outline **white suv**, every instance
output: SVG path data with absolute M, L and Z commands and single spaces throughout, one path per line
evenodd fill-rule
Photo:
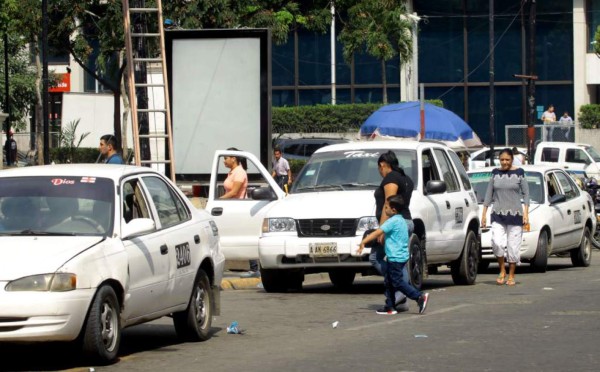
M 348 286 L 353 283 L 356 273 L 368 274 L 372 272 L 367 249 L 359 256 L 356 251 L 365 231 L 376 227 L 374 191 L 382 181 L 376 163 L 380 155 L 390 150 L 394 151 L 404 171 L 415 182 L 410 207 L 416 230 L 410 241 L 410 276 L 414 285 L 420 287 L 428 272 L 440 265 L 450 265 L 454 282 L 458 284 L 474 284 L 480 253 L 479 247 L 480 237 L 477 201 L 465 170 L 456 154 L 446 146 L 437 142 L 395 141 L 371 141 L 340 144 L 323 147 L 315 152 L 296 178 L 290 195 L 284 197 L 271 180 L 265 177 L 268 187 L 260 187 L 251 192 L 252 200 L 229 201 L 217 199 L 217 168 L 221 160 L 215 159 L 207 210 L 215 217 L 221 236 L 221 244 L 227 259 L 252 258 L 252 253 L 257 252 L 260 259 L 262 279 L 265 291 L 277 292 L 301 288 L 305 273 L 328 272 L 332 282 L 339 286 Z M 261 220 L 261 231 L 255 231 L 256 239 L 248 235 L 242 239 L 235 229 L 244 226 L 257 226 L 257 219 Z M 251 164 L 259 160 L 250 154 L 244 153 Z M 228 208 L 236 218 L 225 218 Z M 253 165 L 262 172 L 268 172 L 258 164 Z M 217 158 L 225 155 L 229 152 L 217 152 Z M 253 247 L 255 241 L 258 251 Z

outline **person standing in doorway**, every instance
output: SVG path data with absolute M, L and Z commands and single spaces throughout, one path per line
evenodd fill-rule
M 117 140 L 115 136 L 111 134 L 107 134 L 100 138 L 99 150 L 104 161 L 103 162 L 107 164 L 124 164 L 124 161 L 122 157 L 119 152 L 119 146 Z
M 553 132 L 554 128 L 551 126 L 556 124 L 556 115 L 554 111 L 554 107 L 551 103 L 547 109 L 542 115 L 541 120 L 542 120 L 544 125 L 548 125 L 549 127 L 547 128 L 545 141 L 552 141 L 553 139 Z
M 289 187 L 292 182 L 292 175 L 289 163 L 286 159 L 282 157 L 281 149 L 275 147 L 274 152 L 274 157 L 275 159 L 272 164 L 273 171 L 272 172 L 272 176 L 275 180 L 281 189 L 287 192 L 286 186 Z

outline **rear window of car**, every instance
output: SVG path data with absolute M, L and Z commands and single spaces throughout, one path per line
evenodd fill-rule
M 558 162 L 559 158 L 559 148 L 546 147 L 542 149 L 541 161 L 550 162 Z

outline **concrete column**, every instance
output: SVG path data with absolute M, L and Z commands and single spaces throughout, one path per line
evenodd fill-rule
M 586 77 L 586 57 L 588 45 L 587 32 L 587 26 L 585 12 L 585 0 L 573 0 L 573 78 L 574 84 L 573 88 L 574 92 L 574 118 L 576 121 L 580 106 L 586 104 L 590 104 L 590 95 L 587 84 Z

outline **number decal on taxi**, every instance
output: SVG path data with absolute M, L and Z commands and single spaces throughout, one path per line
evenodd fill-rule
M 576 210 L 575 212 L 574 210 L 574 223 L 576 224 L 580 224 L 581 222 L 581 212 L 580 210 Z
M 187 243 L 180 244 L 175 246 L 176 253 L 177 267 L 178 268 L 184 267 L 185 266 L 189 266 L 191 263 L 191 257 L 189 243 L 185 242 Z

